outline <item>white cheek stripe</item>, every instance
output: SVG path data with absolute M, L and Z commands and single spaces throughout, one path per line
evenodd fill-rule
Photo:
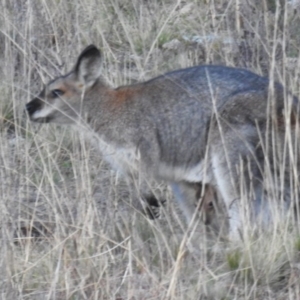
M 33 119 L 44 118 L 49 116 L 54 110 L 52 107 L 48 106 L 46 106 L 41 109 L 34 112 L 32 116 Z

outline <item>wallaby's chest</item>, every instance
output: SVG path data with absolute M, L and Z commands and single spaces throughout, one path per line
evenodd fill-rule
M 139 172 L 140 168 L 140 157 L 139 153 L 137 149 L 133 147 L 127 147 L 115 145 L 107 143 L 99 138 L 93 138 L 93 143 L 102 154 L 105 161 L 106 161 L 117 171 L 124 175 L 129 173 L 133 173 Z
M 104 160 L 108 162 L 113 168 L 113 169 L 122 174 L 125 175 L 132 172 L 138 172 L 140 168 L 140 156 L 138 150 L 134 147 L 129 147 L 119 146 L 113 143 L 107 142 L 103 139 L 96 133 L 91 130 L 86 130 L 83 132 L 81 132 L 86 140 L 92 143 L 92 144 L 96 149 L 98 151 L 102 154 Z

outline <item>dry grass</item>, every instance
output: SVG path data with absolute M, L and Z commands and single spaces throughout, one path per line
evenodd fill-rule
M 294 94 L 299 95 L 299 74 L 300 20 L 298 8 L 282 1 L 222 1 L 189 0 L 185 1 L 157 0 L 108 0 L 64 1 L 60 0 L 38 1 L 16 1 L 0 0 L 0 141 L 0 204 L 1 210 L 0 285 L 1 299 L 186 299 L 300 299 L 300 240 L 299 229 L 282 220 L 259 238 L 250 238 L 237 245 L 228 244 L 208 234 L 203 225 L 198 225 L 197 253 L 188 251 L 185 241 L 189 239 L 189 233 L 185 232 L 180 213 L 174 205 L 171 193 L 163 186 L 139 181 L 130 187 L 111 170 L 91 146 L 68 129 L 52 126 L 39 127 L 28 123 L 23 112 L 24 105 L 40 88 L 41 83 L 69 69 L 75 58 L 86 45 L 93 43 L 101 47 L 105 57 L 103 72 L 108 82 L 115 86 L 145 79 L 169 70 L 204 63 L 216 63 L 246 67 L 262 74 L 268 74 L 286 85 Z M 145 216 L 139 198 L 140 190 L 155 193 L 160 199 L 168 199 L 160 220 L 151 221 Z

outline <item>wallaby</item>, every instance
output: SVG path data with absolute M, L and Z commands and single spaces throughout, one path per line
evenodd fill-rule
M 213 184 L 225 203 L 228 211 L 230 234 L 237 237 L 241 232 L 244 218 L 249 216 L 250 220 L 261 218 L 264 223 L 269 221 L 274 202 L 288 207 L 298 186 L 291 178 L 299 170 L 298 137 L 299 100 L 285 91 L 282 85 L 244 69 L 212 65 L 196 66 L 167 73 L 145 82 L 114 88 L 107 85 L 101 75 L 102 57 L 101 52 L 91 44 L 80 54 L 73 70 L 64 76 L 59 77 L 49 82 L 38 96 L 27 104 L 26 108 L 31 120 L 35 122 L 66 124 L 76 124 L 80 131 L 85 130 L 90 138 L 96 141 L 104 156 L 116 169 L 126 175 L 137 172 L 169 183 L 179 204 L 188 222 L 192 219 L 195 209 L 195 197 L 186 196 L 196 191 L 191 183 Z

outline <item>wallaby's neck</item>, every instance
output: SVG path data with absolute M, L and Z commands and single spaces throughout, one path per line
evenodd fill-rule
M 86 119 L 89 127 L 98 135 L 107 140 L 115 140 L 115 142 L 131 139 L 128 133 L 135 131 L 135 122 L 136 116 L 134 116 L 134 111 L 136 114 L 136 106 L 140 88 L 138 85 L 119 87 L 115 89 L 111 87 L 102 81 L 98 81 L 87 93 L 84 100 Z

